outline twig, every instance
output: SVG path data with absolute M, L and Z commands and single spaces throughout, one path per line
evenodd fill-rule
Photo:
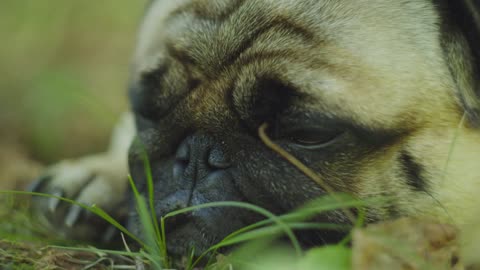
M 275 143 L 270 139 L 266 133 L 266 129 L 268 128 L 268 124 L 264 122 L 259 128 L 259 136 L 263 143 L 268 147 L 277 153 L 297 168 L 308 177 L 314 181 L 323 189 L 329 194 L 336 200 L 341 201 L 334 195 L 335 191 L 319 177 L 317 173 L 312 170 L 295 157 Z M 356 219 L 353 213 L 348 209 L 342 209 L 349 220 L 354 224 L 356 223 Z

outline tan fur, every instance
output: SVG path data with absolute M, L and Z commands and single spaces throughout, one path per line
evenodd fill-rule
M 233 105 L 241 107 L 245 98 L 253 95 L 252 86 L 260 76 L 270 76 L 292 85 L 296 90 L 309 96 L 309 101 L 293 105 L 334 118 L 347 120 L 367 130 L 396 133 L 396 137 L 387 147 L 366 153 L 358 159 L 346 152 L 340 164 L 325 163 L 325 168 L 333 173 L 323 176 L 341 191 L 351 192 L 362 198 L 380 195 L 393 196 L 392 203 L 398 214 L 432 218 L 471 228 L 478 222 L 480 199 L 480 132 L 474 126 L 464 109 L 480 109 L 480 102 L 475 95 L 472 56 L 465 39 L 456 32 L 442 34 L 440 14 L 431 1 L 413 0 L 310 0 L 184 0 L 178 1 L 156 0 L 152 4 L 143 21 L 132 65 L 132 81 L 139 80 L 146 73 L 151 72 L 167 61 L 170 65 L 167 74 L 162 74 L 162 91 L 151 99 L 172 101 L 178 96 L 182 96 L 173 113 L 184 125 L 198 129 L 235 129 L 238 120 L 225 100 L 231 96 Z M 422 165 L 422 176 L 427 186 L 425 191 L 414 190 L 407 183 L 399 158 L 406 152 Z M 352 182 L 342 182 L 334 171 L 346 164 L 357 169 Z M 385 219 L 393 216 L 389 205 L 374 209 L 369 215 L 373 219 Z M 187 78 L 198 82 L 193 89 L 188 89 Z
M 222 100 L 232 81 L 247 82 L 258 74 L 274 74 L 291 83 L 299 89 L 314 96 L 316 100 L 311 109 L 341 118 L 353 119 L 358 125 L 402 132 L 404 135 L 386 150 L 364 159 L 360 174 L 356 176 L 355 190 L 360 197 L 395 193 L 395 202 L 402 214 L 431 217 L 463 225 L 472 223 L 478 211 L 480 186 L 480 132 L 466 123 L 461 124 L 463 112 L 456 97 L 457 90 L 462 88 L 468 106 L 479 107 L 473 93 L 472 70 L 468 59 L 470 54 L 464 40 L 454 34 L 447 41 L 447 58 L 442 50 L 439 33 L 440 17 L 430 1 L 391 1 L 369 0 L 325 1 L 250 0 L 238 12 L 219 26 L 209 20 L 190 15 L 197 7 L 196 14 L 201 14 L 201 10 L 213 10 L 212 6 L 225 1 L 157 1 L 147 15 L 140 36 L 140 42 L 134 58 L 134 71 L 136 75 L 149 68 L 143 65 L 169 56 L 164 44 L 172 44 L 178 50 L 192 58 L 197 63 L 191 67 L 202 83 L 186 102 L 199 126 L 206 123 L 226 121 L 218 118 L 229 113 Z M 424 166 L 428 184 L 432 189 L 427 193 L 413 191 L 402 181 L 397 159 L 401 150 L 407 150 Z M 253 32 L 276 20 L 286 20 L 300 29 L 305 29 L 312 35 L 304 37 L 290 30 L 273 27 L 257 37 L 251 47 L 241 53 L 236 60 L 225 64 L 224 59 Z M 376 215 L 388 217 L 388 212 L 378 208 Z M 453 70 L 454 76 L 450 75 L 449 67 Z M 273 54 L 279 57 L 262 57 Z M 176 16 L 168 17 L 175 10 Z

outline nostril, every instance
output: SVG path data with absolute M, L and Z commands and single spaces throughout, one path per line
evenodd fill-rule
M 185 171 L 189 163 L 190 157 L 190 148 L 188 144 L 184 142 L 180 146 L 177 150 L 175 157 L 175 160 L 173 166 L 173 177 L 175 180 L 179 180 L 181 178 Z
M 228 159 L 222 150 L 220 150 L 217 146 L 210 151 L 208 158 L 208 165 L 215 169 L 225 169 L 231 166 L 230 160 Z
M 175 161 L 175 162 L 173 166 L 173 179 L 177 181 L 183 176 L 187 166 L 188 166 L 188 162 L 184 161 Z
M 190 158 L 190 148 L 188 144 L 189 143 L 183 142 L 179 147 L 177 150 L 175 157 L 176 160 L 179 161 L 183 162 L 188 163 L 188 162 Z

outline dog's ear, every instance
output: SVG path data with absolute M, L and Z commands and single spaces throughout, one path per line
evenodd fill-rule
M 457 93 L 464 108 L 470 124 L 480 128 L 480 0 L 446 0 L 443 3 L 448 13 L 448 18 L 443 25 L 443 39 L 449 65 L 457 84 Z
M 454 1 L 461 5 L 460 11 L 463 11 L 463 14 L 459 14 L 464 17 L 462 27 L 465 28 L 466 35 L 468 40 L 471 44 L 473 52 L 475 55 L 478 61 L 480 61 L 480 0 L 465 0 L 461 1 Z
M 452 10 L 453 18 L 457 24 L 459 28 L 463 33 L 468 43 L 474 58 L 478 76 L 478 69 L 480 65 L 480 0 L 449 0 Z

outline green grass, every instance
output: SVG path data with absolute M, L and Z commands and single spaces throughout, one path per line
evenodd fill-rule
M 100 217 L 118 229 L 126 236 L 137 242 L 142 248 L 138 251 L 132 251 L 125 244 L 125 251 L 102 250 L 94 247 L 82 248 L 56 245 L 49 247 L 59 250 L 65 250 L 87 252 L 97 255 L 96 260 L 89 262 L 89 265 L 104 265 L 105 261 L 113 262 L 112 257 L 107 256 L 119 256 L 131 264 L 121 266 L 135 267 L 140 263 L 155 269 L 167 269 L 176 268 L 192 270 L 200 266 L 211 270 L 228 269 L 300 269 L 304 270 L 317 269 L 342 270 L 352 269 L 352 252 L 348 245 L 351 238 L 349 234 L 343 241 L 338 243 L 314 248 L 307 251 L 301 249 L 299 241 L 295 236 L 294 231 L 310 229 L 327 230 L 350 230 L 364 226 L 364 208 L 387 203 L 387 198 L 376 198 L 360 200 L 346 194 L 331 194 L 323 196 L 289 213 L 281 215 L 275 215 L 267 210 L 249 203 L 230 201 L 208 203 L 189 207 L 168 213 L 163 216 L 158 220 L 154 210 L 154 184 L 149 160 L 144 151 L 143 157 L 147 186 L 146 198 L 138 192 L 133 179 L 129 176 L 129 181 L 133 192 L 140 221 L 143 227 L 144 238 L 139 239 L 103 210 L 94 205 L 81 204 L 69 199 L 54 196 L 46 194 L 16 191 L 0 191 L 0 194 L 30 195 L 57 198 L 68 203 L 78 205 Z M 172 260 L 167 253 L 165 220 L 184 213 L 212 207 L 229 207 L 245 209 L 263 215 L 266 219 L 252 224 L 233 232 L 217 243 L 212 246 L 199 256 L 195 258 L 193 248 L 181 263 Z M 358 214 L 352 225 L 346 225 L 311 222 L 312 218 L 320 214 L 339 209 L 357 209 Z M 392 239 L 387 235 L 377 235 L 375 238 L 409 261 L 413 261 L 418 265 L 423 265 L 426 270 L 430 266 L 412 251 L 410 246 Z M 15 252 L 4 255 L 19 260 L 18 269 L 28 269 L 28 260 Z M 227 255 L 219 253 L 219 248 L 236 245 L 235 251 Z M 274 240 L 285 235 L 291 244 L 280 244 Z M 287 153 L 279 153 L 290 161 L 295 159 Z M 267 144 L 273 143 L 267 139 Z M 206 261 L 206 265 L 199 264 Z M 305 170 L 298 166 L 301 171 Z
M 126 251 L 101 250 L 94 248 L 75 248 L 63 247 L 63 249 L 88 252 L 121 255 L 136 261 L 140 260 L 148 264 L 154 269 L 170 269 L 174 267 L 191 270 L 199 266 L 207 258 L 207 264 L 201 266 L 210 269 L 222 269 L 232 267 L 243 269 L 277 269 L 287 264 L 275 264 L 274 258 L 284 253 L 288 253 L 289 265 L 307 270 L 312 269 L 329 269 L 334 270 L 349 269 L 351 252 L 346 245 L 350 237 L 337 244 L 324 246 L 310 250 L 305 253 L 293 231 L 306 230 L 350 230 L 355 227 L 363 227 L 364 207 L 380 203 L 380 199 L 359 200 L 345 194 L 331 194 L 323 196 L 289 213 L 281 215 L 276 215 L 265 209 L 249 203 L 234 201 L 213 202 L 189 207 L 168 213 L 163 216 L 158 220 L 154 210 L 154 184 L 149 160 L 143 148 L 143 160 L 147 186 L 147 199 L 138 192 L 133 179 L 129 177 L 130 184 L 136 204 L 136 209 L 140 218 L 144 236 L 140 239 L 131 233 L 110 215 L 95 205 L 88 205 L 76 202 L 70 199 L 41 193 L 17 191 L 0 191 L 0 194 L 17 195 L 31 195 L 58 199 L 73 205 L 77 205 L 103 219 L 118 229 L 126 236 L 139 244 L 141 248 L 138 252 L 133 252 L 125 245 Z M 165 220 L 181 214 L 205 208 L 228 207 L 245 209 L 263 215 L 266 219 L 250 225 L 233 232 L 217 243 L 213 245 L 198 257 L 194 257 L 193 246 L 191 254 L 185 254 L 186 260 L 183 264 L 174 264 L 167 251 Z M 359 215 L 350 225 L 343 225 L 313 222 L 309 221 L 315 216 L 329 211 L 356 208 Z M 218 252 L 220 248 L 233 245 L 245 245 L 249 248 L 224 256 Z M 285 235 L 291 244 L 279 247 L 275 239 Z M 290 161 L 295 159 L 287 153 L 281 153 Z M 263 133 L 263 140 L 271 145 L 273 144 Z M 62 249 L 59 245 L 53 247 L 57 249 Z M 100 263 L 103 258 L 97 258 Z
M 206 268 L 213 269 L 223 269 L 224 264 L 238 266 L 242 269 L 266 269 L 267 264 L 274 268 L 274 261 L 267 260 L 288 251 L 289 262 L 302 265 L 302 269 L 319 269 L 320 266 L 325 265 L 326 269 L 344 269 L 345 260 L 338 261 L 338 268 L 332 268 L 335 260 L 329 254 L 333 252 L 342 258 L 349 258 L 349 249 L 343 244 L 321 247 L 309 251 L 305 254 L 293 232 L 295 230 L 313 229 L 332 230 L 344 230 L 351 229 L 351 226 L 310 222 L 308 220 L 318 214 L 341 208 L 356 208 L 361 210 L 364 206 L 379 202 L 374 200 L 366 201 L 361 201 L 344 194 L 337 194 L 333 196 L 324 196 L 290 213 L 277 216 L 267 210 L 251 204 L 240 202 L 214 202 L 190 207 L 169 213 L 164 216 L 158 221 L 154 212 L 150 210 L 153 204 L 153 182 L 150 173 L 147 173 L 148 191 L 149 196 L 148 201 L 137 191 L 134 181 L 130 178 L 131 187 L 135 197 L 137 209 L 143 228 L 145 242 L 131 233 L 107 213 L 94 205 L 85 205 L 66 198 L 58 197 L 47 194 L 18 191 L 1 191 L 0 193 L 11 195 L 30 195 L 51 198 L 57 198 L 68 203 L 78 205 L 107 221 L 118 229 L 125 235 L 140 244 L 142 248 L 139 252 L 133 252 L 128 249 L 124 251 L 101 250 L 94 248 L 74 248 L 66 246 L 62 247 L 56 245 L 51 248 L 97 253 L 100 252 L 112 255 L 119 255 L 143 261 L 150 265 L 155 269 L 169 269 L 174 266 L 168 256 L 166 247 L 165 220 L 176 215 L 205 208 L 216 207 L 233 207 L 245 209 L 264 215 L 267 219 L 250 225 L 230 234 L 218 243 L 212 246 L 203 254 L 197 258 L 193 258 L 193 253 L 184 255 L 188 258 L 185 264 L 180 266 L 184 269 L 194 269 L 207 254 L 209 258 Z M 219 257 L 218 248 L 240 244 L 246 245 L 250 247 L 239 252 L 234 252 L 227 257 Z M 273 240 L 285 234 L 290 241 L 291 245 L 278 248 Z M 257 252 L 252 253 L 245 250 L 271 250 L 271 252 L 265 252 L 260 259 Z M 145 169 L 149 171 L 148 159 L 145 159 Z M 356 226 L 362 226 L 362 218 L 360 217 Z M 328 256 L 330 260 L 324 260 L 321 256 Z M 224 258 L 220 262 L 214 258 Z M 264 244 L 269 243 L 268 249 Z M 321 260 L 325 263 L 318 264 Z M 247 260 L 248 264 L 242 263 Z
M 144 235 L 141 239 L 131 233 L 106 212 L 94 205 L 81 204 L 69 199 L 46 194 L 17 191 L 0 191 L 0 194 L 11 195 L 30 195 L 57 198 L 68 203 L 78 205 L 100 217 L 118 229 L 126 236 L 137 242 L 142 249 L 132 252 L 126 244 L 125 251 L 104 250 L 93 247 L 81 248 L 66 244 L 62 246 L 56 245 L 48 246 L 54 249 L 89 253 L 95 256 L 89 261 L 85 261 L 85 266 L 104 267 L 106 262 L 119 267 L 135 267 L 140 263 L 155 269 L 166 269 L 177 268 L 191 270 L 199 266 L 209 269 L 300 269 L 304 270 L 317 269 L 346 270 L 352 268 L 352 251 L 347 245 L 351 238 L 349 236 L 339 243 L 314 248 L 307 251 L 302 250 L 294 231 L 309 229 L 328 230 L 349 230 L 363 226 L 365 207 L 374 206 L 388 202 L 383 198 L 374 198 L 366 200 L 360 200 L 346 194 L 331 194 L 323 196 L 289 213 L 281 215 L 275 215 L 267 210 L 251 204 L 240 202 L 215 202 L 189 207 L 165 214 L 158 220 L 154 210 L 154 184 L 149 161 L 144 151 L 143 159 L 147 185 L 146 198 L 138 192 L 133 179 L 129 177 Z M 232 233 L 219 242 L 213 245 L 198 257 L 193 256 L 194 250 L 185 255 L 183 262 L 174 261 L 168 256 L 165 229 L 165 220 L 184 213 L 210 207 L 228 207 L 241 208 L 263 215 L 266 219 L 250 225 Z M 311 222 L 313 216 L 339 209 L 356 209 L 359 214 L 351 225 L 345 225 Z M 428 269 L 429 265 L 414 253 L 410 246 L 392 239 L 387 235 L 377 235 L 376 239 L 380 241 L 402 257 Z M 0 249 L 0 258 L 8 258 L 18 261 L 15 269 L 29 269 L 29 257 L 23 255 L 18 249 L 4 250 Z M 219 253 L 219 248 L 236 245 L 235 251 L 227 255 Z M 274 240 L 285 235 L 291 244 L 279 244 Z M 4 228 L 0 226 L 0 230 L 13 230 L 11 225 L 26 219 L 18 219 L 10 224 L 10 228 Z M 22 239 L 9 237 L 16 243 L 23 240 L 31 241 L 28 236 Z M 29 230 L 16 230 L 10 236 L 22 234 Z M 287 153 L 280 153 L 289 161 L 295 159 Z M 118 257 L 128 264 L 118 264 Z M 207 261 L 206 265 L 199 264 Z
M 169 213 L 162 217 L 158 234 L 155 229 L 154 219 L 151 215 L 145 199 L 136 192 L 137 207 L 145 235 L 145 242 L 137 238 L 106 213 L 97 207 L 84 205 L 65 198 L 59 198 L 69 203 L 78 205 L 99 216 L 120 230 L 124 234 L 140 244 L 142 248 L 139 252 L 102 250 L 91 247 L 87 248 L 77 248 L 55 245 L 50 248 L 97 253 L 101 253 L 124 256 L 133 259 L 140 259 L 156 269 L 169 269 L 173 266 L 167 253 L 164 220 L 179 214 L 204 208 L 213 207 L 237 207 L 250 210 L 265 215 L 267 219 L 248 226 L 230 234 L 221 241 L 211 247 L 200 258 L 195 258 L 190 254 L 184 254 L 188 259 L 186 264 L 181 267 L 188 270 L 198 266 L 202 258 L 208 254 L 210 258 L 219 258 L 218 249 L 226 246 L 244 244 L 250 245 L 248 250 L 258 250 L 260 247 L 251 247 L 260 240 L 264 243 L 272 244 L 267 249 L 263 246 L 262 251 L 271 249 L 273 253 L 264 253 L 265 258 L 274 257 L 279 250 L 275 245 L 273 239 L 283 235 L 288 235 L 291 242 L 291 247 L 282 247 L 283 250 L 288 250 L 292 261 L 302 265 L 302 269 L 318 269 L 323 264 L 311 263 L 313 254 L 328 254 L 329 250 L 337 250 L 340 256 L 344 256 L 350 252 L 345 245 L 337 245 L 327 246 L 311 250 L 305 254 L 300 248 L 298 242 L 292 230 L 311 229 L 329 229 L 333 230 L 342 229 L 349 229 L 342 225 L 305 222 L 308 218 L 319 213 L 336 209 L 340 207 L 361 207 L 368 204 L 344 195 L 337 195 L 335 199 L 330 196 L 326 196 L 294 212 L 279 216 L 274 215 L 266 210 L 251 204 L 238 202 L 217 202 L 194 206 Z M 247 270 L 256 265 L 261 265 L 263 270 L 264 264 L 274 264 L 265 260 L 252 260 L 247 258 L 259 257 L 258 255 L 243 251 L 238 253 L 235 252 L 224 258 L 223 264 L 242 265 L 243 261 L 248 261 Z M 22 195 L 29 194 L 37 196 L 52 197 L 58 198 L 47 194 L 12 191 L 2 193 Z M 221 269 L 218 261 L 210 259 L 205 267 L 213 269 Z M 346 268 L 332 268 L 332 259 L 325 261 L 325 266 L 333 270 Z M 343 203 L 338 201 L 339 196 L 344 199 Z M 311 264 L 312 268 L 304 268 Z M 317 261 L 324 261 L 320 257 Z M 342 262 L 337 262 L 342 266 Z
M 213 202 L 189 207 L 168 213 L 158 221 L 154 209 L 154 184 L 149 160 L 143 148 L 143 161 L 146 178 L 148 199 L 146 199 L 138 192 L 133 179 L 129 176 L 129 181 L 135 198 L 137 209 L 145 235 L 146 243 L 139 241 L 145 251 L 145 255 L 151 262 L 155 269 L 168 269 L 172 267 L 171 261 L 167 253 L 165 226 L 165 220 L 174 216 L 205 208 L 220 207 L 231 207 L 245 209 L 263 215 L 266 219 L 233 232 L 218 243 L 212 246 L 196 259 L 193 255 L 185 254 L 188 258 L 186 265 L 181 266 L 188 270 L 197 266 L 207 254 L 211 259 L 218 256 L 218 250 L 223 247 L 258 241 L 265 238 L 267 243 L 283 234 L 290 240 L 293 257 L 291 258 L 305 270 L 318 269 L 324 265 L 325 269 L 349 269 L 344 267 L 350 264 L 344 258 L 350 258 L 348 249 L 344 244 L 348 241 L 342 241 L 340 245 L 325 246 L 311 250 L 305 255 L 293 230 L 312 229 L 333 230 L 346 229 L 345 225 L 317 223 L 306 221 L 313 217 L 326 212 L 338 209 L 347 209 L 356 208 L 360 214 L 353 225 L 360 228 L 363 224 L 363 207 L 378 203 L 379 199 L 371 200 L 359 200 L 345 194 L 329 194 L 313 201 L 293 212 L 278 216 L 265 209 L 252 204 L 234 201 Z M 335 260 L 329 259 L 322 263 L 325 256 L 331 258 L 332 251 L 342 259 L 336 263 L 339 267 L 335 268 Z M 209 259 L 205 267 L 216 269 L 219 262 Z M 254 254 L 238 256 L 233 254 L 237 261 L 243 261 Z M 271 145 L 273 144 L 260 130 L 263 140 Z M 289 160 L 294 159 L 290 155 Z M 351 225 L 348 229 L 353 229 Z

